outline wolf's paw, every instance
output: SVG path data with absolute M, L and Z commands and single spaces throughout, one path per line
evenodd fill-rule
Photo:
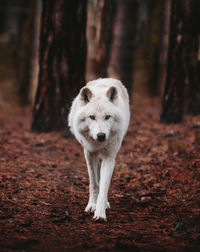
M 85 209 L 85 212 L 94 212 L 96 208 L 96 203 L 88 203 Z
M 96 209 L 95 212 L 93 219 L 96 221 L 103 221 L 101 220 L 106 221 L 107 221 L 106 217 L 106 213 L 105 209 Z

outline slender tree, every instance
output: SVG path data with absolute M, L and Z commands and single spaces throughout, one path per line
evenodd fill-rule
M 163 14 L 163 10 L 165 3 L 164 1 L 156 0 L 149 0 L 151 1 L 147 1 L 148 5 L 149 12 L 149 16 L 148 20 L 149 22 L 147 26 L 148 26 L 148 36 L 147 40 L 148 44 L 147 46 L 148 63 L 147 67 L 148 71 L 148 84 L 149 92 L 151 96 L 158 96 L 159 94 L 160 83 L 158 82 L 159 78 L 159 74 L 160 74 L 158 70 L 160 67 L 159 56 L 161 52 L 161 41 L 162 43 L 161 36 L 161 30 L 163 25 L 164 19 L 162 18 Z
M 199 47 L 200 43 L 199 37 L 200 39 L 200 14 L 199 16 L 200 10 L 200 1 L 196 0 L 186 0 L 185 3 L 187 8 L 186 9 L 186 23 L 185 27 L 187 36 L 186 35 L 185 42 L 185 59 L 187 79 L 187 112 L 191 114 L 199 114 L 200 112 L 200 59 L 199 55 L 200 49 Z
M 183 64 L 183 45 L 184 47 L 183 40 L 183 8 L 181 0 L 173 0 L 172 3 L 171 13 L 170 28 L 170 39 L 168 55 L 167 77 L 166 81 L 162 108 L 161 121 L 170 123 L 171 122 L 180 122 L 182 119 L 184 104 L 185 74 Z
M 32 130 L 38 132 L 56 130 L 63 128 L 65 126 L 67 117 L 67 112 L 73 97 L 77 94 L 79 89 L 85 82 L 86 49 L 86 10 L 87 0 L 75 0 L 71 1 L 59 0 L 43 0 L 42 13 L 40 44 L 40 58 L 39 63 L 40 67 L 38 87 L 34 106 L 33 115 Z
M 113 37 L 113 28 L 115 9 L 115 5 L 114 0 L 98 0 L 99 20 L 99 22 L 97 26 L 96 39 L 96 69 L 95 67 L 97 77 L 107 77 L 107 73 L 110 56 L 112 39 Z
M 87 77 L 89 80 L 102 77 L 107 77 L 108 73 L 107 74 L 111 51 L 111 47 L 113 35 L 113 28 L 115 12 L 115 0 L 98 0 L 94 1 L 90 1 L 88 7 L 88 21 L 89 19 L 88 26 L 88 48 L 87 71 Z
M 22 105 L 27 105 L 31 103 L 30 94 L 31 75 L 32 61 L 34 47 L 34 43 L 36 38 L 35 29 L 35 19 L 37 16 L 37 1 L 35 0 L 30 0 L 29 2 L 29 6 L 30 12 L 27 16 L 22 35 L 21 43 L 22 45 L 22 49 L 20 65 L 20 71 L 19 75 L 20 85 L 19 92 L 20 100 Z
M 162 108 L 161 121 L 168 123 L 176 123 L 182 121 L 183 113 L 187 104 L 187 100 L 189 101 L 188 108 L 192 104 L 191 99 L 196 99 L 196 95 L 197 89 L 195 88 L 199 83 L 197 73 L 197 60 L 198 42 L 199 30 L 198 26 L 199 8 L 199 1 L 193 0 L 173 0 L 171 10 L 170 35 L 168 57 L 167 76 L 163 100 Z M 192 95 L 188 100 L 188 92 Z
M 114 53 L 112 55 L 110 64 L 112 65 L 112 70 L 114 75 L 120 78 L 124 84 L 127 88 L 130 95 L 132 94 L 133 76 L 133 60 L 134 56 L 135 42 L 137 27 L 138 2 L 139 0 L 116 0 L 117 8 L 117 12 L 115 20 L 114 34 L 113 41 L 113 49 Z
M 2 34 L 5 30 L 5 1 L 1 0 L 0 1 L 0 34 Z

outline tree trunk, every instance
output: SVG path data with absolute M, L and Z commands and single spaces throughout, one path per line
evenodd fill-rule
M 34 30 L 35 20 L 37 8 L 37 1 L 35 0 L 30 0 L 29 4 L 29 8 L 30 12 L 27 16 L 22 35 L 22 39 L 20 40 L 22 45 L 22 49 L 20 65 L 19 77 L 20 83 L 19 94 L 20 100 L 22 105 L 29 105 L 31 102 L 29 94 L 30 90 L 31 78 L 32 58 L 33 54 L 33 48 L 35 37 Z
M 114 1 L 112 0 L 98 0 L 99 20 L 100 21 L 97 27 L 96 40 L 96 73 L 97 77 L 107 77 L 107 73 L 110 56 L 111 46 L 113 36 L 114 6 Z
M 159 62 L 159 67 L 157 71 L 158 73 L 158 79 L 159 91 L 158 91 L 160 95 L 163 94 L 163 91 L 165 87 L 166 77 L 167 69 L 166 64 L 167 66 L 168 52 L 169 44 L 170 24 L 171 3 L 171 0 L 167 0 L 164 2 L 164 6 L 163 8 L 164 12 L 162 17 L 161 26 L 161 30 L 160 39 L 161 39 L 160 43 Z
M 184 108 L 184 101 L 185 81 L 185 77 L 183 51 L 184 48 L 183 29 L 184 24 L 183 19 L 183 9 L 182 0 L 173 0 L 172 3 L 171 13 L 170 28 L 170 38 L 168 56 L 167 77 L 166 81 L 164 94 L 162 108 L 161 121 L 168 123 L 177 123 L 182 121 L 182 117 Z
M 161 121 L 168 123 L 177 123 L 182 121 L 183 113 L 185 109 L 186 101 L 186 90 L 189 91 L 192 96 L 189 100 L 194 99 L 196 92 L 195 88 L 198 82 L 197 81 L 197 47 L 199 30 L 197 21 L 199 14 L 198 1 L 194 0 L 173 0 L 172 3 L 171 15 L 170 34 L 170 39 L 168 57 L 168 65 L 167 76 L 162 108 Z
M 121 80 L 127 88 L 130 96 L 132 95 L 133 75 L 133 61 L 135 45 L 135 40 L 137 29 L 137 23 L 138 1 L 136 0 L 117 0 L 117 10 L 115 26 L 114 30 L 113 47 L 114 52 L 111 58 L 111 71 L 110 69 L 111 74 L 121 79 Z
M 5 1 L 4 0 L 0 0 L 0 35 L 4 33 L 2 32 L 5 32 L 5 14 L 6 16 L 5 11 Z
M 200 20 L 200 1 L 196 0 L 186 0 L 185 3 L 187 8 L 186 17 L 187 18 L 186 23 L 186 32 L 188 35 L 185 40 L 186 47 L 185 50 L 185 62 L 187 66 L 186 72 L 188 81 L 187 84 L 188 84 L 187 89 L 187 112 L 191 114 L 199 114 L 200 112 L 200 59 L 198 59 L 198 55 L 200 43 L 199 37 L 200 31 L 200 26 L 199 28 Z
M 87 73 L 87 80 L 91 80 L 102 77 L 107 77 L 107 73 L 110 57 L 111 51 L 111 47 L 113 35 L 113 29 L 115 10 L 115 0 L 98 0 L 90 2 L 88 8 L 88 18 L 89 22 L 88 27 L 88 50 Z
M 160 65 L 159 56 L 161 52 L 161 35 L 162 23 L 165 19 L 162 20 L 163 11 L 164 5 L 164 1 L 156 0 L 151 0 L 153 1 L 149 1 L 148 0 L 150 12 L 149 19 L 148 31 L 149 29 L 148 36 L 148 84 L 149 92 L 151 96 L 158 96 L 159 94 L 159 71 Z
M 58 0 L 47 1 L 49 0 L 43 0 L 42 20 L 41 24 L 40 47 L 40 67 L 39 80 L 33 114 L 32 130 L 38 132 L 45 131 L 58 130 L 66 126 L 67 114 L 72 100 L 77 93 L 80 87 L 84 85 L 85 81 L 86 49 L 86 38 L 85 34 L 86 26 L 86 10 L 87 0 L 76 0 L 72 1 Z

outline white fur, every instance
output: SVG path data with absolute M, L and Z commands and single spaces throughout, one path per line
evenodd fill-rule
M 108 201 L 108 191 L 115 164 L 115 159 L 121 145 L 124 136 L 127 130 L 130 118 L 129 101 L 128 95 L 126 89 L 119 80 L 108 78 L 103 78 L 88 82 L 86 86 L 81 89 L 79 94 L 73 101 L 68 118 L 69 127 L 76 138 L 83 147 L 88 170 L 90 184 L 89 185 L 89 200 L 85 210 L 87 212 L 89 211 L 94 212 L 94 219 L 102 219 L 106 220 L 106 208 L 110 208 L 110 205 Z M 100 141 L 97 135 L 99 133 L 104 133 L 105 137 L 105 141 Z

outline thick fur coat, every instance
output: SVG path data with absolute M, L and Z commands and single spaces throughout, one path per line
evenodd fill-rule
M 88 82 L 86 86 L 81 89 L 79 94 L 74 100 L 72 104 L 68 118 L 68 124 L 72 133 L 83 147 L 88 170 L 90 183 L 89 188 L 90 194 L 88 204 L 84 210 L 94 212 L 94 219 L 102 219 L 106 220 L 106 208 L 110 207 L 108 200 L 108 191 L 115 164 L 115 159 L 127 130 L 128 128 L 130 118 L 129 99 L 127 91 L 120 81 L 112 78 L 104 78 Z

